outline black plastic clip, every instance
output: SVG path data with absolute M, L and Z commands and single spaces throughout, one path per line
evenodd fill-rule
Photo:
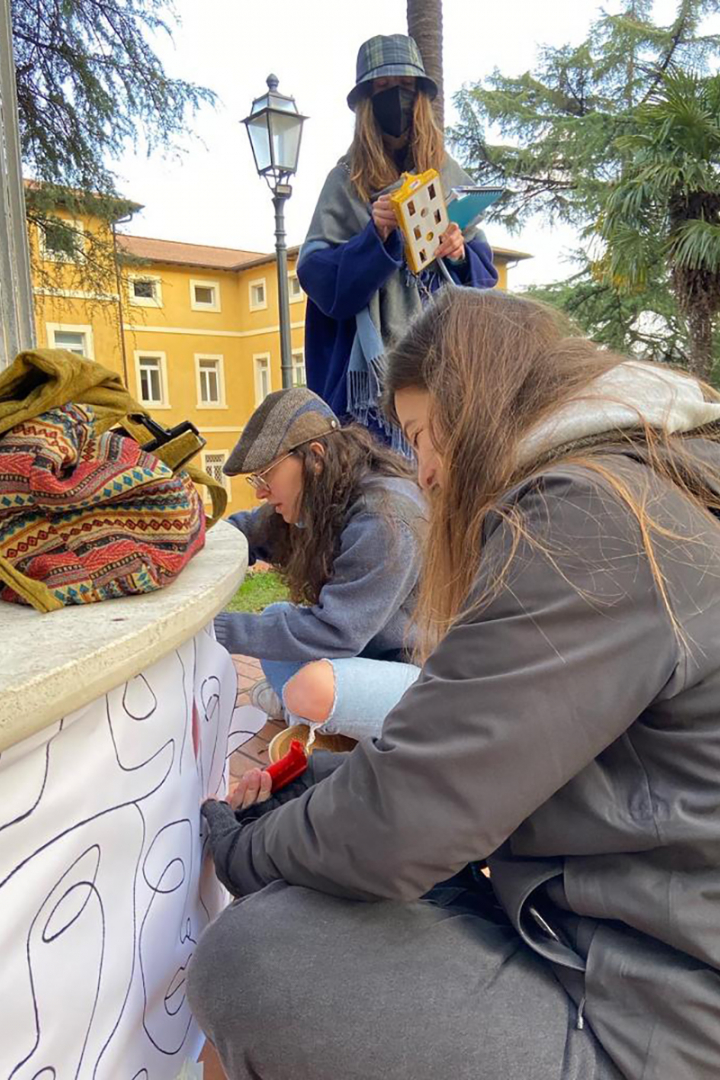
M 171 428 L 167 428 L 146 414 L 129 414 L 129 420 L 142 425 L 154 436 L 149 442 L 141 445 L 141 449 L 146 452 L 152 452 L 188 431 L 192 432 L 198 438 L 198 451 L 206 446 L 206 441 L 193 423 L 187 420 L 183 421 Z

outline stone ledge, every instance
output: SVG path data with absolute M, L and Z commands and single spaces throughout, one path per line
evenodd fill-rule
M 167 588 L 151 594 L 62 609 L 43 615 L 28 607 L 0 602 L 0 752 L 32 735 L 142 671 L 202 629 L 224 607 L 242 582 L 247 565 L 247 543 L 244 536 L 228 523 L 221 522 L 208 533 L 205 548 L 194 557 L 176 581 Z

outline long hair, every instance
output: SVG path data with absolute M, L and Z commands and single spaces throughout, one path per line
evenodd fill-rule
M 511 530 L 510 554 L 482 595 L 473 597 L 473 610 L 498 595 L 521 540 L 532 542 L 518 510 L 503 499 L 514 486 L 560 462 L 583 465 L 602 477 L 637 520 L 650 567 L 677 632 L 654 544 L 658 536 L 677 538 L 653 519 L 644 502 L 600 456 L 622 448 L 670 481 L 703 511 L 720 510 L 720 478 L 685 449 L 682 435 L 670 435 L 641 421 L 627 433 L 617 430 L 574 445 L 565 445 L 527 457 L 523 437 L 572 399 L 578 399 L 591 382 L 626 359 L 574 334 L 568 322 L 553 308 L 511 294 L 446 287 L 426 309 L 390 354 L 385 385 L 385 409 L 394 419 L 394 394 L 405 388 L 425 390 L 430 394 L 430 435 L 443 463 L 443 483 L 430 497 L 430 518 L 417 612 L 423 659 L 468 607 L 482 547 L 483 528 L 490 512 L 498 515 Z M 703 386 L 706 398 L 717 400 L 719 395 Z
M 384 144 L 382 130 L 375 119 L 371 97 L 363 97 L 357 102 L 354 138 L 349 151 L 350 176 L 360 198 L 367 203 L 373 194 L 383 189 L 398 179 L 400 172 Z M 414 168 L 418 173 L 431 168 L 440 170 L 445 158 L 443 135 L 437 124 L 430 99 L 427 94 L 420 89 L 415 98 L 409 148 Z
M 294 452 L 302 464 L 302 489 L 300 503 L 300 527 L 289 525 L 277 514 L 269 522 L 269 547 L 273 554 L 273 562 L 288 586 L 292 602 L 300 604 L 313 604 L 317 602 L 322 588 L 332 576 L 334 562 L 339 552 L 340 540 L 350 507 L 360 496 L 362 482 L 371 475 L 415 479 L 415 470 L 403 457 L 378 443 L 366 429 L 359 425 L 351 425 L 312 441 L 325 447 L 322 454 L 313 449 L 311 443 L 304 444 Z

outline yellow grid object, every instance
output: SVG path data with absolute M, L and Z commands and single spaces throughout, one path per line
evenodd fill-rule
M 403 173 L 404 181 L 401 187 L 389 196 L 404 238 L 407 263 L 414 274 L 418 274 L 433 262 L 442 235 L 449 226 L 445 197 L 439 173 L 434 168 L 419 174 Z

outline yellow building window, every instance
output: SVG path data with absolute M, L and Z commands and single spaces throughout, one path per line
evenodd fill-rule
M 267 297 L 266 278 L 249 281 L 249 303 L 250 311 L 257 311 L 267 309 Z
M 292 351 L 292 366 L 293 386 L 298 387 L 304 387 L 306 384 L 306 375 L 304 349 L 301 349 Z
M 91 325 L 76 325 L 48 323 L 46 328 L 48 347 L 67 350 L 89 359 L 94 359 L 93 334 Z
M 42 258 L 47 261 L 60 262 L 77 262 L 82 255 L 85 249 L 85 237 L 82 222 L 75 219 L 68 219 L 57 217 L 49 217 L 42 227 L 38 227 L 39 248 Z
M 304 295 L 296 273 L 290 273 L 288 277 L 289 297 L 289 303 L 296 303 L 302 300 Z
M 225 408 L 224 365 L 222 355 L 207 355 L 195 354 L 198 400 L 198 407 Z
M 254 367 L 255 392 L 256 406 L 259 406 L 272 390 L 271 382 L 270 359 L 270 354 L 258 354 L 253 357 Z
M 206 279 L 190 279 L 190 291 L 191 309 L 199 311 L 221 312 L 220 296 L 220 282 Z
M 162 352 L 154 353 L 136 352 L 135 357 L 138 392 L 141 403 L 158 408 L 170 408 L 167 375 L 166 354 Z
M 162 307 L 162 285 L 160 277 L 153 275 L 141 276 L 132 276 L 129 283 L 129 300 L 131 305 L 158 308 Z
M 213 452 L 203 451 L 202 456 L 203 467 L 206 472 L 229 492 L 230 488 L 229 478 L 223 473 L 223 467 L 228 457 L 228 450 L 214 451 Z M 206 495 L 206 501 L 209 501 L 209 496 Z

